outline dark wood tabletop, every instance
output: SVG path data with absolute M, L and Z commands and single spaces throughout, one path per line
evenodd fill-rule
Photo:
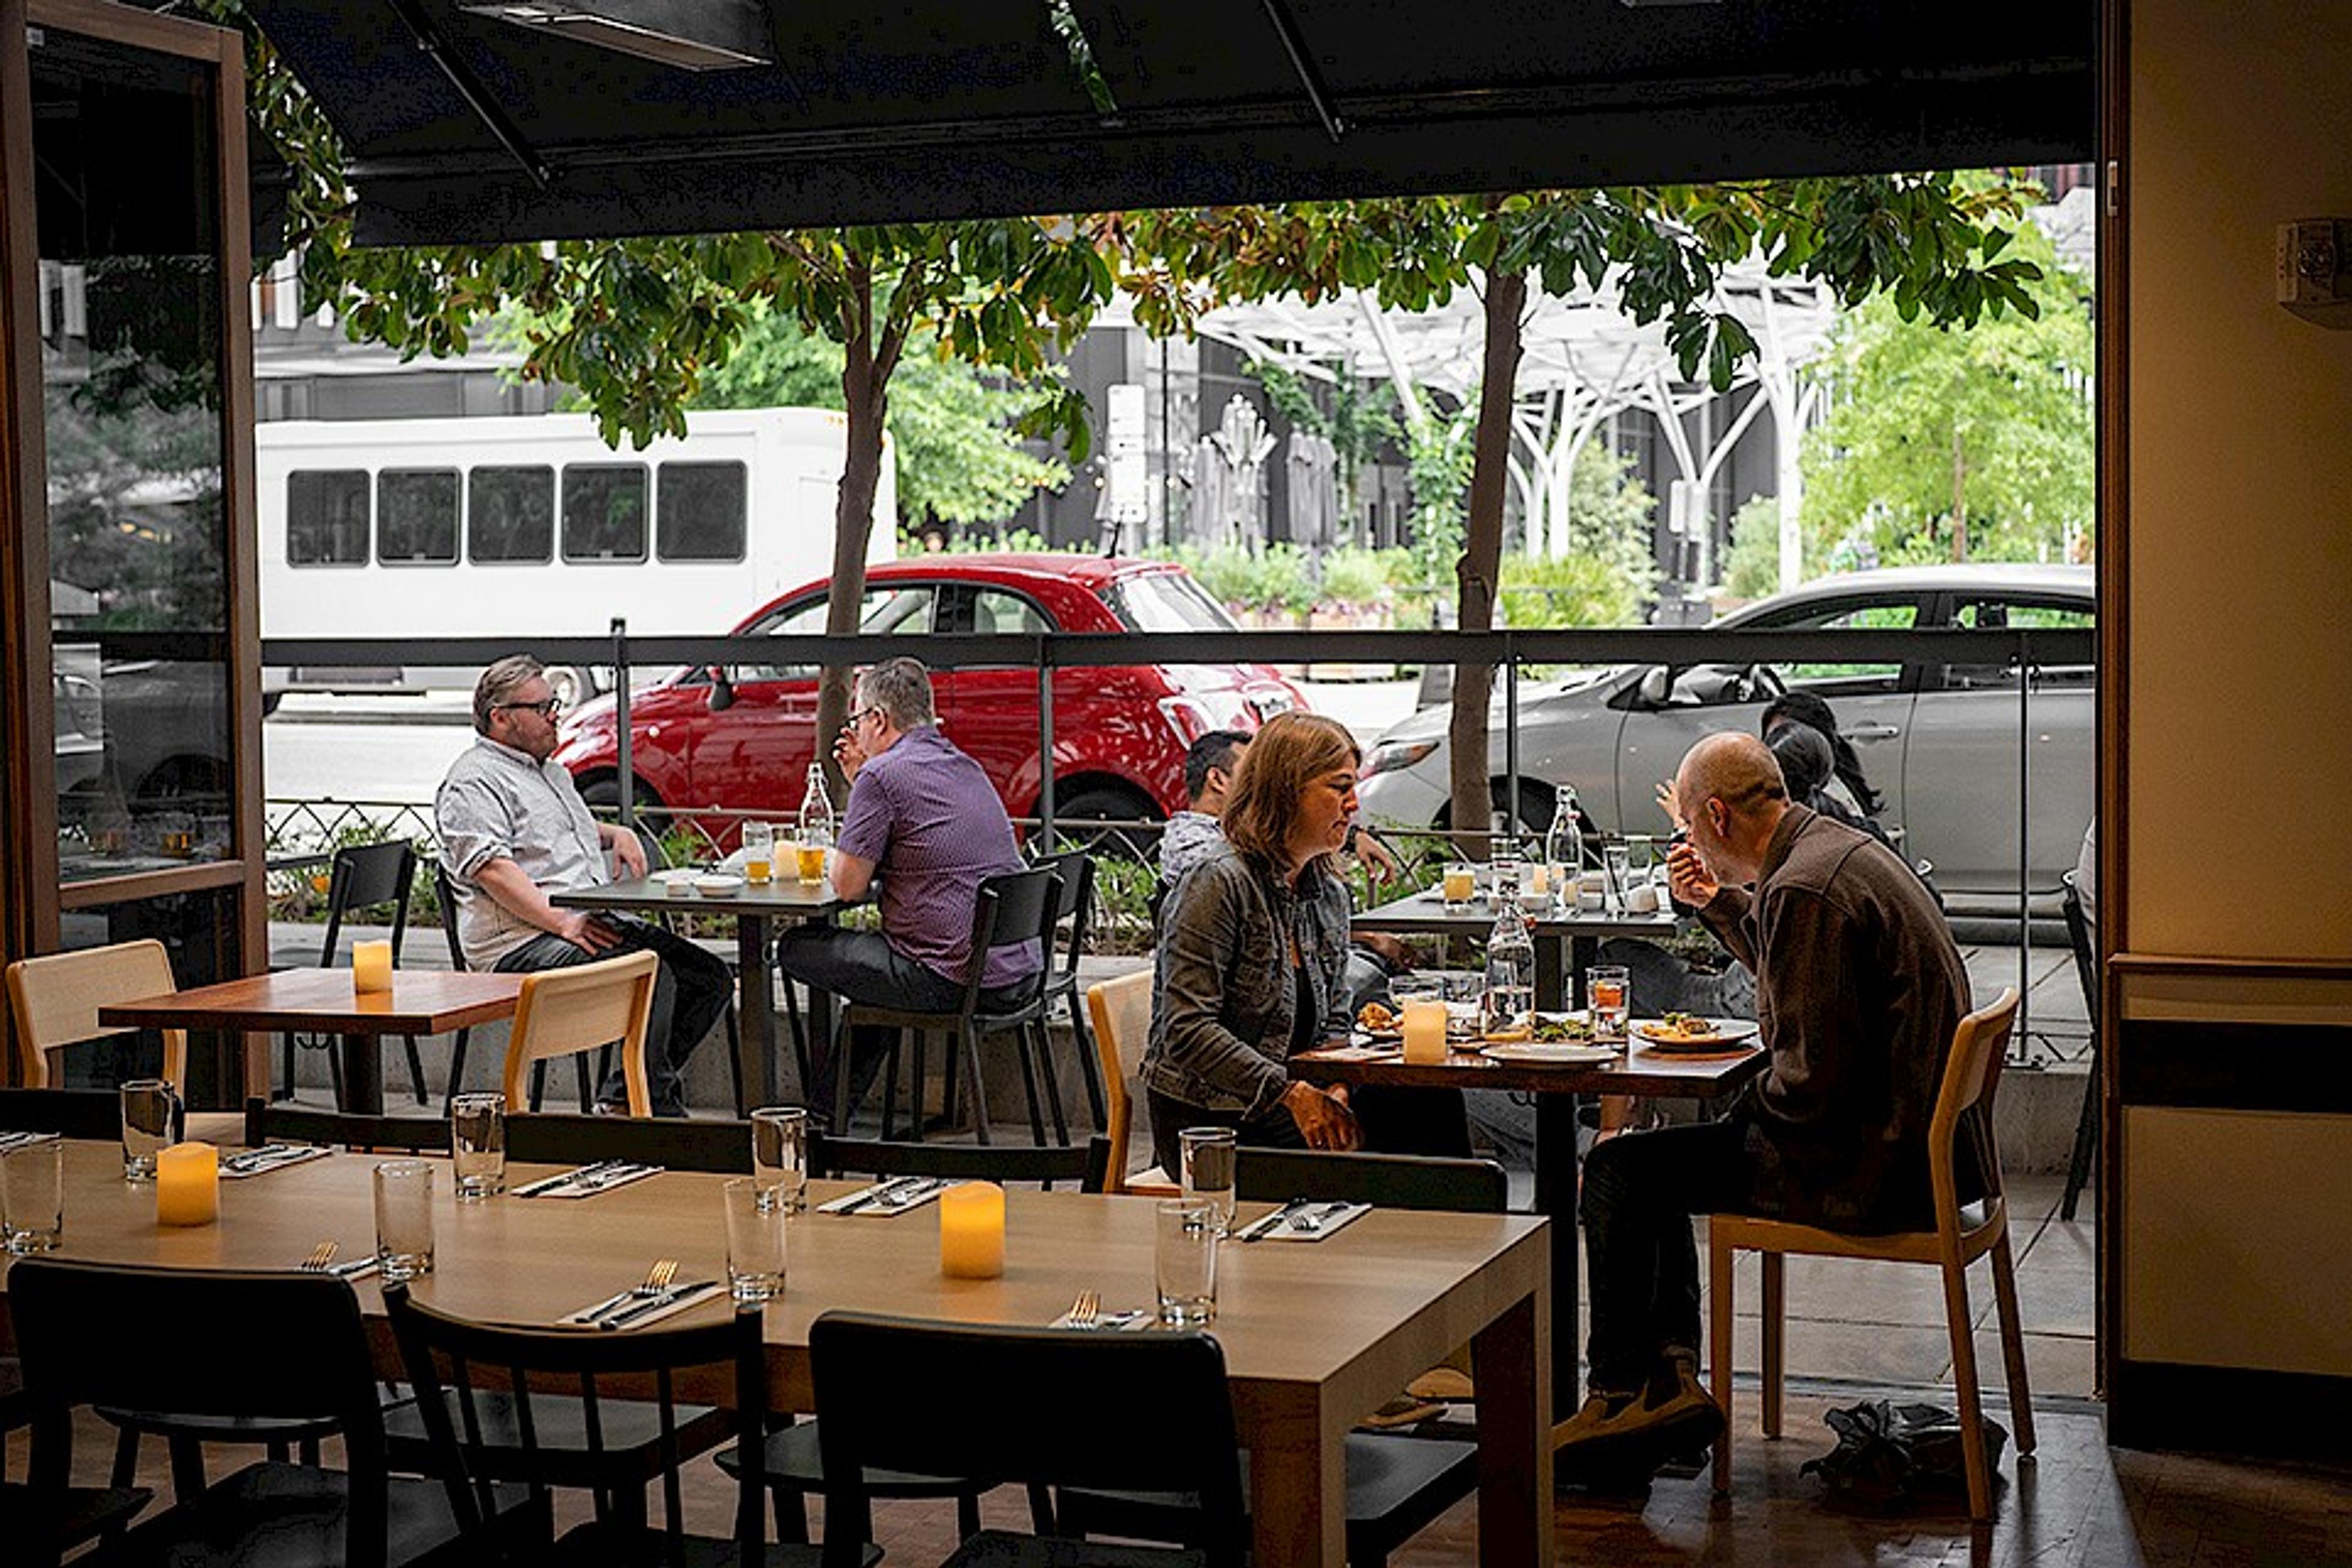
M 100 1008 L 99 1023 L 114 1027 L 186 1027 L 271 1032 L 295 1030 L 346 1035 L 430 1035 L 509 1017 L 514 1013 L 525 975 L 395 969 L 390 993 L 355 994 L 351 969 L 299 968 L 243 978 Z
M 1399 1053 L 1367 1058 L 1322 1051 L 1292 1056 L 1286 1064 L 1293 1076 L 1319 1084 L 1339 1083 L 1412 1088 L 1488 1089 L 1537 1093 L 1606 1094 L 1710 1099 L 1728 1094 L 1764 1069 L 1768 1053 L 1751 1047 L 1705 1054 L 1661 1052 L 1635 1043 L 1631 1050 L 1603 1063 L 1557 1065 L 1503 1062 L 1480 1055 L 1476 1047 L 1454 1049 L 1443 1064 L 1407 1065 Z

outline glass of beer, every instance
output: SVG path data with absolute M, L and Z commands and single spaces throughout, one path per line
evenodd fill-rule
M 772 874 L 774 832 L 772 825 L 763 820 L 748 820 L 743 825 L 741 832 L 745 856 L 744 871 L 746 882 L 756 885 L 769 882 Z
M 804 885 L 819 885 L 824 880 L 827 846 L 822 842 L 813 842 L 804 835 L 795 845 L 796 870 L 799 881 Z
M 1468 863 L 1458 862 L 1446 865 L 1443 872 L 1442 891 L 1444 907 L 1448 913 L 1461 913 L 1468 910 L 1475 892 L 1475 868 Z

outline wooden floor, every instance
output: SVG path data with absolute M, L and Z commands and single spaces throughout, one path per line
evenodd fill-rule
M 1557 1512 L 1559 1563 L 1631 1568 L 1674 1564 L 1970 1564 L 1989 1568 L 2301 1568 L 2352 1563 L 2352 1474 L 2109 1449 L 2096 1406 L 2075 1401 L 2049 1401 L 2037 1413 L 2042 1451 L 2031 1460 L 2003 1458 L 1995 1525 L 1975 1531 L 1961 1509 L 1880 1515 L 1844 1510 L 1827 1501 L 1817 1480 L 1798 1474 L 1802 1462 L 1833 1446 L 1820 1414 L 1860 1395 L 1790 1391 L 1784 1439 L 1767 1444 L 1757 1431 L 1752 1396 L 1744 1407 L 1734 1496 L 1717 1503 L 1706 1476 L 1659 1481 L 1640 1497 L 1561 1496 Z M 891 1564 L 910 1568 L 940 1563 L 954 1547 L 951 1512 L 946 1505 L 882 1504 L 876 1523 Z M 1391 1560 L 1396 1568 L 1434 1568 L 1475 1562 L 1475 1513 L 1467 1502 L 1441 1520 Z M 731 1494 L 707 1460 L 690 1469 L 688 1525 L 715 1533 L 725 1531 Z M 91 1422 L 79 1443 L 79 1472 L 96 1480 L 111 1451 L 110 1435 Z M 1025 1530 L 1026 1503 L 1008 1490 L 985 1500 L 986 1521 Z M 167 1493 L 160 1447 L 149 1445 L 141 1482 Z M 7 1444 L 9 1474 L 25 1475 L 25 1436 L 18 1432 Z M 249 1457 L 245 1451 L 215 1449 L 211 1467 L 215 1477 Z

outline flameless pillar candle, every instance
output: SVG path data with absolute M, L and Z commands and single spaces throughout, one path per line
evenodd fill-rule
M 1001 1277 L 1004 1269 L 1004 1195 L 1003 1188 L 992 1183 L 967 1182 L 950 1188 L 939 1198 L 941 1272 L 950 1278 L 992 1279 Z
M 215 1145 L 200 1142 L 188 1142 L 167 1146 L 156 1153 L 157 1223 L 167 1226 L 197 1226 L 214 1223 L 218 1216 L 218 1155 Z
M 1412 1064 L 1441 1064 L 1447 1058 L 1446 1025 L 1446 1004 L 1441 998 L 1405 1002 L 1402 1014 L 1402 1030 L 1404 1060 Z
M 391 943 L 387 941 L 362 941 L 354 942 L 352 950 L 352 968 L 354 989 L 358 994 L 386 993 L 393 989 L 393 967 Z

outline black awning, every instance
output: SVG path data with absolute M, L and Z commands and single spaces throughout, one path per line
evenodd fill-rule
M 1882 0 L 1731 0 L 1694 4 L 1570 0 L 767 0 L 774 65 L 685 71 L 459 10 L 454 1 L 252 0 L 266 31 L 328 110 L 351 152 L 362 243 L 406 244 L 690 232 L 1217 203 L 2075 162 L 2094 155 L 2095 6 L 2087 0 L 1991 0 L 1969 7 Z M 420 46 L 404 11 L 437 37 L 460 82 Z M 492 128 L 499 121 L 547 176 L 543 186 Z

